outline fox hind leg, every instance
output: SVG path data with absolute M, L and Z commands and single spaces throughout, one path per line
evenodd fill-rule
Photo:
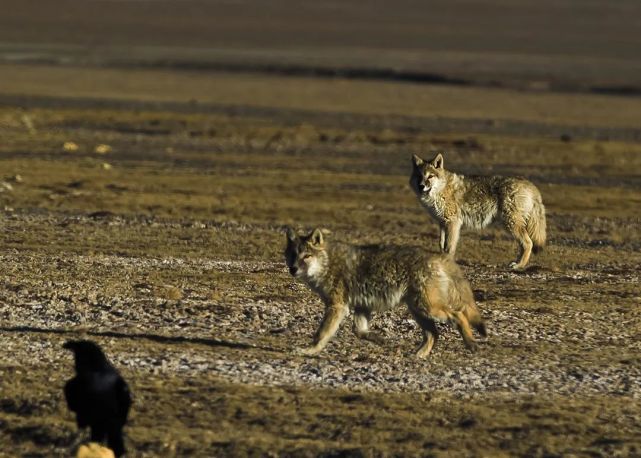
M 427 358 L 430 354 L 439 336 L 438 330 L 434 321 L 427 311 L 430 309 L 428 299 L 427 297 L 418 297 L 409 302 L 410 307 L 409 308 L 414 319 L 421 328 L 423 335 L 423 340 L 416 351 L 416 356 L 420 358 Z
M 529 261 L 532 251 L 533 243 L 524 226 L 520 226 L 514 234 L 518 241 L 520 245 L 521 250 L 520 255 L 520 259 L 516 262 L 512 262 L 511 267 L 515 270 L 520 270 L 525 268 Z
M 472 304 L 468 305 L 463 312 L 469 323 L 482 337 L 487 337 L 487 329 L 485 324 L 475 304 L 472 301 Z
M 524 269 L 528 262 L 532 252 L 533 243 L 527 231 L 527 228 L 525 222 L 520 220 L 513 219 L 506 222 L 506 227 L 508 230 L 520 244 L 520 255 L 518 260 L 510 263 L 510 267 L 514 270 L 520 270 Z
M 373 332 L 369 329 L 369 322 L 372 316 L 372 312 L 362 307 L 356 307 L 354 314 L 354 322 L 353 329 L 356 336 L 362 339 L 370 341 L 380 345 L 384 344 L 384 338 L 377 333 Z
M 430 319 L 426 319 L 425 321 L 420 321 L 419 323 L 422 329 L 423 333 L 423 341 L 419 347 L 416 352 L 416 356 L 420 358 L 427 358 L 431 352 L 434 345 L 438 339 L 439 334 L 434 321 Z
M 470 351 L 475 352 L 477 349 L 477 345 L 471 331 L 470 324 L 468 320 L 463 312 L 455 312 L 452 317 L 452 320 L 456 325 L 464 341 L 465 345 Z

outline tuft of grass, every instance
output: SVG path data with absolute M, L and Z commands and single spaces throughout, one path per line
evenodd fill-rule
M 176 286 L 170 285 L 163 285 L 154 289 L 154 296 L 161 299 L 172 300 L 177 301 L 182 299 L 184 295 L 182 290 Z

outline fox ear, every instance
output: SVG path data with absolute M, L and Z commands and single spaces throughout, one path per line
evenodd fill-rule
M 412 159 L 413 164 L 415 167 L 419 167 L 423 165 L 425 161 L 415 154 L 413 154 Z
M 434 168 L 439 169 L 443 168 L 444 166 L 444 161 L 443 156 L 440 152 L 430 163 Z
M 311 244 L 316 247 L 322 247 L 324 244 L 324 238 L 322 229 L 317 228 L 312 231 L 312 232 L 309 239 L 310 239 Z
M 286 235 L 289 241 L 294 241 L 297 239 L 297 235 L 293 229 L 291 227 L 287 226 L 285 228 Z

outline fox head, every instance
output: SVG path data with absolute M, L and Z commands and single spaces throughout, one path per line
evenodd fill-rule
M 414 154 L 412 159 L 413 165 L 413 171 L 410 180 L 410 185 L 415 192 L 420 197 L 424 197 L 434 193 L 438 193 L 445 183 L 445 173 L 443 157 L 440 152 L 432 160 L 427 161 Z
M 328 257 L 326 250 L 326 244 L 323 230 L 316 228 L 306 236 L 299 236 L 290 228 L 286 227 L 287 243 L 285 254 L 286 263 L 292 276 L 310 280 L 315 279 L 326 270 Z

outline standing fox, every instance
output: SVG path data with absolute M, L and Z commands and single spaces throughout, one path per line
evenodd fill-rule
M 476 344 L 469 325 L 473 327 L 483 336 L 487 335 L 485 326 L 476 306 L 470 285 L 454 261 L 442 255 L 434 255 L 423 249 L 414 247 L 374 245 L 358 246 L 328 242 L 320 229 L 316 229 L 306 236 L 298 236 L 292 229 L 287 228 L 287 246 L 285 252 L 286 263 L 292 276 L 303 280 L 312 290 L 319 294 L 326 307 L 324 317 L 311 346 L 301 351 L 306 355 L 317 355 L 335 334 L 340 324 L 351 309 L 354 313 L 353 330 L 358 337 L 380 343 L 381 337 L 370 332 L 369 325 L 373 313 L 387 310 L 404 301 L 423 332 L 423 341 L 417 351 L 417 356 L 423 358 L 429 355 L 438 336 L 435 321 L 449 321 L 456 325 L 468 349 L 476 351 Z
M 522 178 L 494 176 L 464 176 L 444 170 L 444 161 L 441 153 L 429 162 L 413 154 L 413 170 L 410 180 L 410 185 L 427 211 L 440 224 L 440 250 L 454 257 L 462 225 L 476 229 L 484 228 L 498 218 L 519 243 L 521 248 L 520 258 L 509 265 L 515 270 L 524 269 L 528 262 L 532 251 L 537 252 L 545 246 L 546 234 L 546 225 L 545 210 L 539 190 L 529 181 Z

